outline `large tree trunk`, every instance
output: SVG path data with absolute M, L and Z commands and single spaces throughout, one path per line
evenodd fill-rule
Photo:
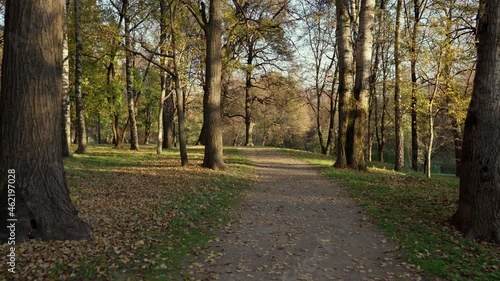
M 87 141 L 87 135 L 86 130 L 84 110 L 82 90 L 82 85 L 83 67 L 82 63 L 83 55 L 83 42 L 81 36 L 81 29 L 80 25 L 81 23 L 80 0 L 75 0 L 75 39 L 76 43 L 75 66 L 75 92 L 76 114 L 77 121 L 78 139 L 78 147 L 76 151 L 77 154 L 82 154 L 86 153 Z
M 125 45 L 126 49 L 125 54 L 126 65 L 125 63 L 126 77 L 126 84 L 128 104 L 128 116 L 130 127 L 130 150 L 139 150 L 139 146 L 137 125 L 135 113 L 134 90 L 133 84 L 132 71 L 133 55 L 131 51 L 133 49 L 131 40 L 130 21 L 130 15 L 128 14 L 129 4 L 129 0 L 123 0 L 124 28 Z
M 203 166 L 215 170 L 224 170 L 225 166 L 223 160 L 223 146 L 221 124 L 221 85 L 222 63 L 222 45 L 221 41 L 222 33 L 222 0 L 211 0 L 209 11 L 209 22 L 206 27 L 206 91 L 204 97 L 204 138 L 205 146 Z
M 359 27 L 360 28 L 356 47 L 356 78 L 354 90 L 354 97 L 356 101 L 354 116 L 354 129 L 351 160 L 349 165 L 356 170 L 366 170 L 365 151 L 367 134 L 368 108 L 370 80 L 371 61 L 372 55 L 373 34 L 372 33 L 374 21 L 375 0 L 362 0 L 361 3 Z
M 64 157 L 69 157 L 72 155 L 71 146 L 71 116 L 70 83 L 70 76 L 69 57 L 68 34 L 68 18 L 70 6 L 70 0 L 66 0 L 65 19 L 64 33 L 63 54 L 63 71 L 62 84 L 63 88 L 62 97 L 62 152 Z
M 400 65 L 401 61 L 400 56 L 400 49 L 401 27 L 401 20 L 402 0 L 397 0 L 396 17 L 395 44 L 394 42 L 395 73 L 395 80 L 394 101 L 395 113 L 394 117 L 395 121 L 395 140 L 396 144 L 395 155 L 395 171 L 402 171 L 404 167 L 404 139 L 402 123 L 403 123 L 402 109 L 400 87 L 401 82 Z
M 163 148 L 170 149 L 175 147 L 174 144 L 175 140 L 174 119 L 176 112 L 175 108 L 175 104 L 173 94 L 169 93 L 166 98 L 164 103 L 163 124 L 164 139 L 163 140 Z M 167 85 L 165 86 L 167 94 L 170 90 L 170 80 L 167 80 Z
M 340 0 L 336 2 L 338 25 L 336 32 L 337 38 L 337 45 L 339 57 L 339 84 L 338 88 L 339 98 L 339 123 L 337 149 L 337 158 L 334 166 L 338 168 L 346 168 L 348 156 L 347 153 L 347 132 L 350 120 L 349 119 L 349 113 L 351 110 L 352 104 L 353 74 L 353 58 L 350 26 L 351 22 L 348 9 L 349 5 L 348 0 Z
M 7 9 L 5 19 L 5 41 L 2 68 L 0 104 L 0 127 L 2 139 L 0 146 L 0 230 L 1 242 L 6 242 L 9 233 L 7 226 L 15 225 L 16 242 L 21 242 L 32 236 L 47 240 L 61 240 L 88 239 L 90 235 L 90 227 L 78 217 L 77 211 L 72 204 L 65 181 L 62 157 L 61 132 L 62 110 L 61 106 L 62 88 L 64 1 L 44 1 L 40 0 L 24 1 L 8 0 L 6 5 Z M 8 210 L 7 206 L 15 200 L 15 211 Z M 8 190 L 16 192 L 14 198 Z
M 500 141 L 500 128 L 498 124 L 500 117 L 500 2 L 496 0 L 482 0 L 480 4 L 479 21 L 477 32 L 479 40 L 477 66 L 472 99 L 468 111 L 465 123 L 462 157 L 462 166 L 460 170 L 460 191 L 458 209 L 453 218 L 453 223 L 467 238 L 478 239 L 500 243 Z

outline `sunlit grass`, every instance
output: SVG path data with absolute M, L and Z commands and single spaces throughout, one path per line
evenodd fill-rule
M 313 163 L 324 166 L 323 172 L 333 181 L 347 188 L 352 197 L 364 206 L 365 210 L 370 214 L 378 226 L 385 230 L 394 240 L 402 246 L 402 250 L 407 259 L 421 268 L 423 275 L 442 277 L 451 280 L 500 280 L 500 246 L 486 243 L 479 243 L 465 239 L 450 226 L 448 221 L 457 208 L 458 194 L 458 179 L 450 176 L 435 176 L 431 179 L 426 178 L 423 174 L 414 172 L 402 173 L 396 172 L 389 168 L 384 168 L 384 164 L 376 163 L 375 167 L 369 167 L 368 172 L 361 172 L 345 169 L 336 169 L 332 167 L 333 161 L 328 161 L 327 156 L 299 151 L 286 150 L 291 154 Z
M 131 280 L 146 279 L 179 280 L 184 276 L 184 267 L 195 261 L 200 250 L 229 217 L 229 210 L 238 204 L 242 191 L 250 185 L 254 176 L 254 167 L 237 149 L 225 149 L 224 155 L 228 171 L 222 172 L 201 168 L 203 147 L 192 147 L 188 149 L 189 163 L 188 167 L 181 167 L 178 150 L 164 150 L 163 155 L 156 155 L 155 146 L 142 146 L 140 152 L 127 149 L 115 149 L 108 145 L 88 146 L 88 153 L 65 159 L 66 179 L 73 203 L 79 211 L 79 216 L 90 224 L 92 231 L 92 241 L 41 241 L 31 240 L 18 246 L 17 272 L 15 278 L 19 280 L 39 279 L 48 280 Z M 0 273 L 0 281 L 8 277 L 3 269 Z M 0 250 L 4 252 L 8 245 L 1 245 Z

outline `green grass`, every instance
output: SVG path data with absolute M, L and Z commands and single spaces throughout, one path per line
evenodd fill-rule
M 332 158 L 322 155 L 298 151 L 286 150 L 291 154 L 310 162 L 324 166 L 323 172 L 333 181 L 345 186 L 355 200 L 363 205 L 366 211 L 374 220 L 379 227 L 386 231 L 389 236 L 402 246 L 403 253 L 407 260 L 419 266 L 423 275 L 445 278 L 451 280 L 500 280 L 500 246 L 472 241 L 465 239 L 449 225 L 448 220 L 453 214 L 457 207 L 456 203 L 458 199 L 458 178 L 446 176 L 438 176 L 428 179 L 421 174 L 411 172 L 401 173 L 381 168 L 381 163 L 369 168 L 368 172 L 359 172 L 351 170 L 340 170 L 332 167 L 334 162 Z
M 186 167 L 180 167 L 179 150 L 165 150 L 160 157 L 153 146 L 143 146 L 139 152 L 122 149 L 114 149 L 108 145 L 90 146 L 86 155 L 75 155 L 64 160 L 67 183 L 73 203 L 79 211 L 80 217 L 89 223 L 92 229 L 92 239 L 88 241 L 43 241 L 33 240 L 19 245 L 18 251 L 19 255 L 16 266 L 19 270 L 14 277 L 18 280 L 36 279 L 48 280 L 180 280 L 189 275 L 188 267 L 203 256 L 202 250 L 228 220 L 232 209 L 239 205 L 244 190 L 249 187 L 254 178 L 254 167 L 238 149 L 226 148 L 223 155 L 228 171 L 214 171 L 202 168 L 203 147 L 189 147 L 188 152 L 190 164 Z M 2 253 L 8 245 L 0 245 Z M 7 279 L 1 271 L 0 280 Z

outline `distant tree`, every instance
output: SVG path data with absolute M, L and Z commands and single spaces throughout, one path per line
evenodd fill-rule
M 83 69 L 83 41 L 81 35 L 81 0 L 74 0 L 75 31 L 76 50 L 75 55 L 75 98 L 76 108 L 77 130 L 77 141 L 78 147 L 76 151 L 77 154 L 82 154 L 86 153 L 87 141 L 87 134 L 86 129 L 84 108 L 83 99 L 82 87 Z
M 166 126 L 170 120 L 164 117 L 167 115 L 164 111 L 169 109 L 166 105 L 165 107 L 167 96 L 167 74 L 166 69 L 160 69 L 160 97 L 159 102 L 158 125 L 158 134 L 157 153 L 159 156 L 162 152 L 162 148 L 170 148 L 168 145 L 171 142 L 168 140 L 169 134 L 170 126 Z M 167 43 L 167 0 L 159 0 L 160 8 L 160 39 L 159 43 L 160 53 L 160 65 L 164 68 L 166 67 Z M 167 142 L 167 147 L 163 144 Z M 164 141 L 164 135 L 166 140 L 165 142 Z
M 336 47 L 334 33 L 328 31 L 334 27 L 335 17 L 335 13 L 334 4 L 320 0 L 315 0 L 302 3 L 302 11 L 306 29 L 305 42 L 314 60 L 313 66 L 314 72 L 314 85 L 312 90 L 313 96 L 308 98 L 308 102 L 316 118 L 316 129 L 322 154 L 328 154 L 331 152 L 334 140 L 334 121 L 336 110 L 336 100 L 334 93 L 336 86 L 334 82 L 338 71 L 335 50 Z M 323 111 L 328 111 L 328 127 L 326 139 L 323 135 Z M 328 110 L 324 110 L 323 100 L 329 103 Z M 331 83 L 331 87 L 327 86 Z M 327 92 L 331 89 L 330 93 Z
M 421 21 L 425 10 L 429 2 L 428 0 L 412 0 L 406 10 L 412 10 L 412 15 L 407 14 L 408 29 L 407 27 L 410 38 L 409 48 L 411 80 L 411 145 L 412 149 L 411 166 L 414 171 L 418 171 L 418 162 L 419 152 L 418 133 L 417 104 L 418 100 L 417 95 L 418 89 L 417 64 L 420 53 L 420 45 L 418 41 L 420 30 Z
M 61 240 L 88 239 L 90 235 L 90 226 L 78 217 L 77 211 L 72 204 L 65 181 L 62 157 L 61 130 L 62 109 L 61 105 L 62 87 L 64 1 L 53 0 L 49 1 L 36 0 L 26 1 L 7 0 L 4 55 L 2 66 L 0 105 L 0 129 L 2 138 L 0 152 L 0 232 L 3 238 L 7 233 L 7 218 L 11 218 L 7 208 L 9 202 L 8 187 L 15 191 L 15 203 L 16 233 L 17 242 L 23 242 L 31 236 L 47 240 Z
M 396 15 L 395 39 L 394 44 L 395 73 L 394 105 L 395 112 L 394 116 L 395 132 L 395 139 L 396 143 L 395 148 L 395 171 L 401 171 L 404 167 L 404 147 L 403 122 L 402 106 L 401 89 L 401 71 L 400 67 L 401 59 L 401 53 L 400 49 L 401 43 L 401 20 L 402 4 L 402 0 L 397 0 Z
M 125 51 L 125 57 L 126 87 L 128 106 L 128 119 L 130 126 L 130 150 L 138 150 L 139 148 L 138 134 L 136 116 L 136 110 L 135 93 L 133 83 L 132 71 L 133 63 L 134 56 L 131 50 L 133 49 L 132 43 L 131 24 L 131 15 L 129 11 L 130 7 L 129 0 L 122 0 L 122 10 L 124 19 L 124 23 Z
M 500 128 L 498 124 L 500 117 L 500 2 L 496 0 L 480 0 L 479 21 L 477 29 L 478 43 L 478 52 L 477 67 L 472 98 L 468 111 L 465 123 L 461 166 L 460 173 L 460 191 L 458 209 L 452 219 L 453 224 L 470 239 L 478 239 L 500 243 Z
M 63 85 L 62 108 L 62 121 L 61 125 L 63 129 L 62 134 L 62 148 L 64 157 L 68 157 L 72 155 L 71 146 L 71 116 L 70 83 L 70 72 L 68 34 L 69 30 L 69 14 L 71 6 L 71 0 L 66 0 L 65 19 L 64 28 L 63 63 L 63 79 L 62 81 Z
M 252 82 L 255 80 L 255 73 L 259 70 L 269 71 L 272 68 L 279 68 L 279 62 L 287 60 L 291 57 L 291 53 L 287 43 L 286 35 L 284 29 L 288 21 L 286 14 L 287 1 L 281 2 L 262 0 L 240 3 L 241 1 L 234 0 L 234 14 L 238 23 L 234 29 L 229 31 L 230 35 L 228 45 L 235 49 L 242 48 L 243 67 L 245 74 L 245 146 L 253 146 L 253 129 L 256 121 L 252 115 L 255 99 Z M 233 55 L 236 55 L 239 51 L 233 50 Z

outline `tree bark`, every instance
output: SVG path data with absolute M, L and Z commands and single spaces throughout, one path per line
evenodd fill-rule
M 206 26 L 206 91 L 204 97 L 204 135 L 205 148 L 203 166 L 215 170 L 225 170 L 223 158 L 223 148 L 221 124 L 221 85 L 222 63 L 222 0 L 210 0 L 209 21 Z
M 496 0 L 480 0 L 480 6 L 477 33 L 479 42 L 476 75 L 474 81 L 473 95 L 469 107 L 465 123 L 462 156 L 462 166 L 460 170 L 460 189 L 458 209 L 452 219 L 453 224 L 468 238 L 495 242 L 500 244 L 500 141 L 500 128 L 498 124 L 500 117 L 500 2 Z
M 75 39 L 76 43 L 75 64 L 75 92 L 76 114 L 77 121 L 78 139 L 78 147 L 75 153 L 80 154 L 86 153 L 87 141 L 87 136 L 85 120 L 83 100 L 82 87 L 83 65 L 82 66 L 83 54 L 83 42 L 81 36 L 81 29 L 80 25 L 81 23 L 80 0 L 75 0 L 74 8 L 75 10 Z
M 181 163 L 182 166 L 186 166 L 188 163 L 188 158 L 187 154 L 185 126 L 184 97 L 180 84 L 180 73 L 178 65 L 177 44 L 176 40 L 175 19 L 175 13 L 176 7 L 172 5 L 170 10 L 171 16 L 170 29 L 171 27 L 171 35 L 172 57 L 174 75 L 174 85 L 176 97 L 177 112 L 178 128 L 178 135 L 180 151 Z
M 337 158 L 334 166 L 338 168 L 346 168 L 348 156 L 347 155 L 347 132 L 350 120 L 349 119 L 349 113 L 351 110 L 353 82 L 353 55 L 351 37 L 350 39 L 351 31 L 350 27 L 351 23 L 348 9 L 349 5 L 348 0 L 340 0 L 336 2 L 338 25 L 336 32 L 337 38 L 337 45 L 339 57 L 339 84 L 338 88 L 339 98 L 339 123 L 337 147 Z
M 247 57 L 247 61 L 245 73 L 245 146 L 254 146 L 253 139 L 253 132 L 252 113 L 254 98 L 251 92 L 252 84 L 252 77 L 253 61 L 254 55 L 253 51 L 254 41 L 248 38 L 247 46 L 248 52 Z
M 166 93 L 167 72 L 163 69 L 160 69 L 160 98 L 159 102 L 158 123 L 158 132 L 157 155 L 159 155 L 162 153 L 162 149 L 164 145 L 164 116 Z M 166 67 L 166 57 L 167 51 L 166 47 L 167 41 L 167 2 L 166 0 L 159 0 L 160 8 L 160 43 L 159 41 L 160 49 L 160 62 L 161 66 Z
M 126 62 L 125 66 L 126 74 L 126 84 L 128 104 L 128 116 L 130 127 L 130 150 L 139 150 L 139 146 L 137 125 L 135 113 L 134 90 L 132 78 L 132 69 L 133 55 L 131 51 L 129 51 L 133 49 L 131 40 L 130 21 L 130 16 L 128 12 L 129 6 L 129 0 L 123 0 L 124 27 L 125 47 L 125 58 Z
M 97 142 L 98 144 L 102 144 L 102 136 L 101 132 L 102 134 L 101 119 L 101 114 L 99 113 L 97 113 L 97 120 L 98 118 L 97 125 Z
M 88 239 L 90 235 L 90 226 L 78 217 L 77 211 L 72 204 L 65 181 L 62 157 L 61 131 L 62 113 L 61 103 L 62 91 L 64 1 L 44 1 L 40 0 L 24 1 L 7 0 L 5 20 L 5 41 L 2 68 L 0 104 L 0 131 L 2 138 L 0 145 L 0 232 L 1 242 L 5 242 L 9 232 L 6 226 L 15 224 L 16 242 L 23 242 L 31 236 L 45 240 L 63 240 Z M 8 204 L 13 202 L 8 189 L 15 191 L 15 211 L 7 209 Z M 16 218 L 16 222 L 7 222 L 8 218 Z
M 152 118 L 152 107 L 151 103 L 148 102 L 148 103 L 145 110 L 145 117 L 144 124 L 145 128 L 144 137 L 144 144 L 149 144 L 150 138 L 151 138 Z
M 356 170 L 366 170 L 365 149 L 366 145 L 368 113 L 368 104 L 370 92 L 370 75 L 372 54 L 373 34 L 375 0 L 362 0 L 361 3 L 358 39 L 356 43 L 356 77 L 354 89 L 354 97 L 356 101 L 354 115 L 354 124 L 353 145 L 352 143 L 353 152 L 351 156 L 350 167 Z
M 69 57 L 68 34 L 68 21 L 70 6 L 70 0 L 66 0 L 65 17 L 64 33 L 63 54 L 63 72 L 62 83 L 63 87 L 62 98 L 62 140 L 62 149 L 64 157 L 72 157 L 71 144 L 71 111 L 70 88 L 70 76 Z
M 403 120 L 400 87 L 401 82 L 400 65 L 401 61 L 400 56 L 401 20 L 402 0 L 397 0 L 396 15 L 396 21 L 395 40 L 394 47 L 395 69 L 395 84 L 394 97 L 395 117 L 394 115 L 395 123 L 395 135 L 396 149 L 395 166 L 394 170 L 398 171 L 402 171 L 404 167 L 404 138 L 402 124 Z
M 164 137 L 163 142 L 163 148 L 170 149 L 175 147 L 174 144 L 175 140 L 174 119 L 176 113 L 175 104 L 173 94 L 169 93 L 170 91 L 170 81 L 171 80 L 167 79 L 167 84 L 165 87 L 165 89 L 167 96 L 164 103 L 163 124 L 163 132 Z
M 419 3 L 419 0 L 413 0 L 413 25 L 411 33 L 410 52 L 410 61 L 411 83 L 411 128 L 412 158 L 411 163 L 413 171 L 418 171 L 418 149 L 419 151 L 418 142 L 418 131 L 417 108 L 417 79 L 416 66 L 418 57 L 417 44 L 417 39 L 419 31 L 419 23 L 421 19 L 422 3 Z

